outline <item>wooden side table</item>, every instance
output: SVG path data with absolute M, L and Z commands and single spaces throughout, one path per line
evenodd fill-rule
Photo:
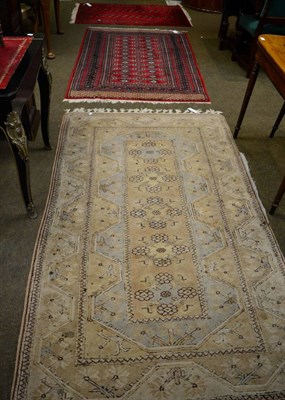
M 285 101 L 285 36 L 277 35 L 264 34 L 259 36 L 255 58 L 255 62 L 252 70 L 237 122 L 234 133 L 234 138 L 237 137 L 254 88 L 260 67 L 263 69 L 282 97 Z M 273 214 L 279 203 L 285 191 L 285 178 L 284 177 L 269 214 Z M 285 113 L 285 102 L 284 102 L 280 112 L 269 136 L 272 138 L 280 123 Z
M 234 133 L 234 138 L 236 138 L 240 129 L 248 104 L 255 85 L 260 67 L 264 70 L 269 78 L 283 98 L 285 100 L 285 36 L 264 34 L 259 36 L 258 40 L 254 66 L 252 70 L 238 119 Z
M 29 168 L 29 158 L 27 144 L 27 139 L 32 140 L 35 136 L 38 126 L 39 118 L 40 120 L 43 139 L 46 149 L 51 149 L 49 137 L 49 130 L 48 126 L 51 85 L 51 76 L 47 70 L 43 56 L 43 45 L 44 41 L 43 36 L 39 37 L 34 37 L 24 56 L 17 67 L 6 88 L 0 90 L 0 124 L 1 130 L 5 135 L 10 145 L 15 158 L 22 192 L 28 215 L 31 218 L 37 218 L 37 213 L 32 198 L 31 192 Z M 34 108 L 30 109 L 28 106 L 30 99 L 33 98 L 34 89 L 38 81 L 40 95 L 41 111 Z

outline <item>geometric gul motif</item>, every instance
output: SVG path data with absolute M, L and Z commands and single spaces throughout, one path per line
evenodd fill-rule
M 197 272 L 197 259 L 190 225 L 188 219 L 185 196 L 177 168 L 174 148 L 172 141 L 153 140 L 133 140 L 126 143 L 126 227 L 127 252 L 126 262 L 127 294 L 133 320 L 147 320 L 197 317 L 206 312 Z

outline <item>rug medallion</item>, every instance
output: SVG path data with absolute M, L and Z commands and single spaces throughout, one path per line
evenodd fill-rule
M 101 100 L 122 101 L 177 102 L 194 102 L 209 103 L 209 97 L 193 51 L 188 36 L 185 32 L 171 31 L 134 30 L 88 28 L 85 33 L 77 59 L 68 84 L 65 99 L 69 101 L 97 101 Z
M 13 399 L 83 399 L 236 400 L 285 399 L 284 260 L 269 226 L 225 119 L 220 115 L 214 115 L 70 112 L 64 115 L 48 201 L 35 249 L 16 367 Z

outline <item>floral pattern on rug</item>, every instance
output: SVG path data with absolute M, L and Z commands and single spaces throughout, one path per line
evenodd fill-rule
M 35 250 L 16 371 L 13 399 L 115 399 L 250 400 L 285 399 L 284 261 L 224 118 L 219 115 L 180 115 L 72 112 L 64 115 L 48 203 Z

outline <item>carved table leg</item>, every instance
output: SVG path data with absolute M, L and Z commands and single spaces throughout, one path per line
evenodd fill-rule
M 52 79 L 50 72 L 48 71 L 45 59 L 43 54 L 43 59 L 42 64 L 39 71 L 38 77 L 38 81 L 40 93 L 41 109 L 41 127 L 43 139 L 46 149 L 50 150 L 51 146 L 49 136 L 49 116 L 50 102 L 50 98 Z
M 7 119 L 6 126 L 6 130 L 3 130 L 13 152 L 16 161 L 19 177 L 21 188 L 25 203 L 28 215 L 31 219 L 35 219 L 37 216 L 37 212 L 33 203 L 31 194 L 30 181 L 29 164 L 29 160 L 27 144 L 27 139 L 19 116 L 17 112 L 13 111 L 8 114 Z
M 234 138 L 237 138 L 246 110 L 252 93 L 253 89 L 255 85 L 259 70 L 259 65 L 256 61 L 251 72 L 250 78 L 248 84 L 240 112 L 234 133 Z

